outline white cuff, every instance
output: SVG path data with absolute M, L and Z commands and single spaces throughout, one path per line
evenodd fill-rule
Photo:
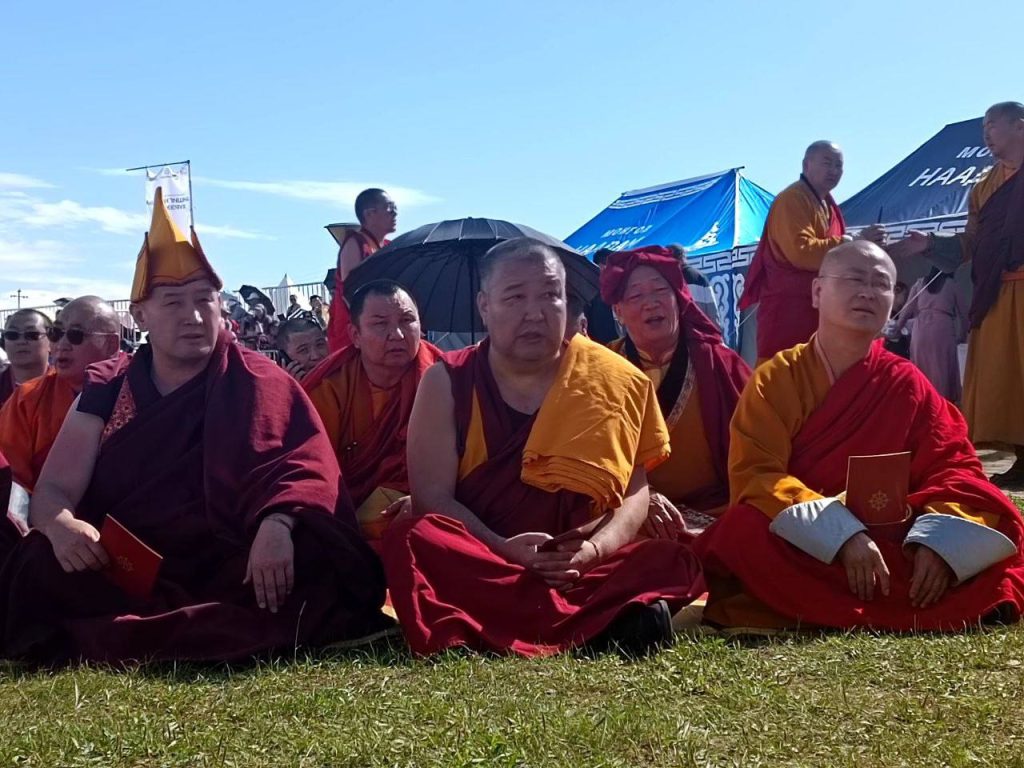
M 844 543 L 857 533 L 866 530 L 866 526 L 835 497 L 827 497 L 795 504 L 781 511 L 770 524 L 769 530 L 823 563 L 831 563 Z
M 934 513 L 920 515 L 914 523 L 904 541 L 904 546 L 915 544 L 926 546 L 941 556 L 954 572 L 959 584 L 994 564 L 1016 553 L 1017 549 L 1011 540 L 1000 532 L 986 526 L 958 516 Z

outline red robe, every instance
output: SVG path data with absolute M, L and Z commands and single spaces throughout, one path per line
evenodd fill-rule
M 159 395 L 150 377 L 151 352 L 146 346 L 129 362 L 103 363 L 90 369 L 78 409 L 107 420 L 92 480 L 75 514 L 98 528 L 107 512 L 164 557 L 158 583 L 149 599 L 132 599 L 96 572 L 63 573 L 45 536 L 35 531 L 16 543 L 7 530 L 0 551 L 0 651 L 4 657 L 118 659 L 164 659 L 231 660 L 265 651 L 328 643 L 377 631 L 388 625 L 379 610 L 385 596 L 381 567 L 356 530 L 350 502 L 340 487 L 339 468 L 311 404 L 295 382 L 267 358 L 234 345 L 223 333 L 206 370 L 168 396 Z M 294 515 L 295 588 L 277 615 L 257 607 L 252 585 L 242 585 L 251 543 L 262 519 L 275 511 Z
M 366 229 L 361 228 L 357 230 L 349 230 L 339 249 L 339 256 L 334 287 L 332 293 L 327 334 L 328 344 L 331 351 L 336 352 L 351 344 L 348 328 L 350 321 L 350 316 L 348 306 L 344 296 L 344 282 L 341 276 L 341 267 L 340 258 L 341 252 L 350 239 L 355 239 L 361 250 L 360 264 L 382 247 L 388 245 L 390 241 L 386 239 L 380 242 Z
M 909 504 L 914 514 L 906 523 L 867 530 L 879 547 L 891 572 L 890 596 L 884 598 L 877 589 L 873 601 L 863 602 L 850 592 L 845 570 L 838 560 L 825 564 L 769 531 L 769 516 L 753 506 L 740 504 L 730 509 L 695 544 L 711 588 L 709 609 L 731 581 L 738 580 L 744 591 L 794 624 L 800 623 L 833 627 L 870 627 L 895 630 L 958 630 L 998 611 L 1000 618 L 1016 620 L 1024 607 L 1024 559 L 1019 552 L 1024 540 L 1024 525 L 1014 505 L 986 479 L 958 411 L 940 396 L 916 367 L 875 344 L 867 358 L 842 374 L 792 439 L 787 473 L 824 496 L 835 496 L 845 488 L 849 456 L 912 451 Z M 1007 536 L 1018 548 L 1018 553 L 988 568 L 948 592 L 936 604 L 924 609 L 913 608 L 908 597 L 913 565 L 903 556 L 902 542 L 911 525 L 928 505 L 959 505 L 984 512 L 996 519 L 995 529 Z
M 422 656 L 456 646 L 533 656 L 553 654 L 583 644 L 599 635 L 627 605 L 666 599 L 674 612 L 704 592 L 699 564 L 685 545 L 665 540 L 640 540 L 611 554 L 564 593 L 551 589 L 541 578 L 498 555 L 452 518 L 430 514 L 396 521 L 384 535 L 382 553 L 393 603 L 411 649 Z M 591 498 L 571 491 L 546 492 L 521 481 L 523 451 L 536 417 L 516 418 L 502 399 L 488 363 L 486 344 L 457 352 L 447 363 L 456 405 L 456 432 L 460 453 L 466 449 L 474 391 L 480 406 L 488 459 L 457 482 L 455 497 L 497 534 L 507 537 L 525 532 L 545 532 L 553 536 L 591 521 Z
M 823 201 L 801 175 L 801 180 L 780 193 L 773 203 L 761 238 L 747 273 L 739 307 L 742 311 L 759 303 L 757 315 L 757 361 L 765 360 L 782 350 L 806 342 L 817 329 L 819 312 L 812 306 L 811 287 L 825 252 L 839 243 L 846 230 L 841 210 L 830 194 Z M 777 229 L 790 234 L 797 229 L 801 234 L 788 239 L 787 246 L 795 249 L 794 242 L 804 245 L 802 253 L 786 253 L 780 243 L 774 241 L 772 235 Z

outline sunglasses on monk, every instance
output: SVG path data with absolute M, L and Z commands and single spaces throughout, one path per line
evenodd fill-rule
M 52 343 L 56 343 L 66 336 L 69 342 L 75 346 L 81 345 L 88 336 L 110 336 L 117 335 L 116 333 L 106 332 L 84 331 L 80 329 L 71 328 L 66 330 L 62 328 L 52 327 L 46 333 L 47 337 Z
M 44 332 L 36 331 L 29 331 L 21 332 L 14 330 L 6 330 L 2 333 L 4 341 L 17 341 L 23 337 L 28 341 L 38 341 L 45 335 Z

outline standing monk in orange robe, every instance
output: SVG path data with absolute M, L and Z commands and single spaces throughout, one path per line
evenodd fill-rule
M 973 443 L 1012 446 L 1018 459 L 1008 471 L 992 479 L 1002 486 L 1020 486 L 1024 481 L 1024 407 L 1020 407 L 1024 385 L 1024 254 L 1024 175 L 1019 171 L 1024 162 L 1024 103 L 1007 102 L 994 105 L 984 114 L 984 141 L 997 161 L 986 177 L 971 190 L 966 230 L 952 239 L 912 231 L 907 241 L 909 252 L 925 252 L 944 271 L 952 272 L 962 261 L 970 261 L 974 294 L 968 314 L 970 329 L 962 405 Z
M 397 229 L 397 206 L 383 189 L 371 188 L 360 193 L 355 200 L 355 212 L 360 225 L 358 229 L 348 229 L 340 247 L 328 323 L 328 341 L 331 352 L 337 352 L 350 344 L 351 340 L 349 334 L 350 320 L 349 309 L 344 296 L 344 282 L 351 271 L 381 248 L 391 242 L 385 237 Z
M 3 333 L 4 349 L 7 354 L 9 363 L 0 374 L 0 408 L 4 405 L 22 383 L 39 377 L 45 374 L 49 364 L 50 344 L 47 333 L 52 325 L 51 321 L 45 314 L 34 309 L 25 309 L 14 312 L 7 318 Z
M 388 518 L 404 505 L 388 498 L 398 492 L 407 497 L 409 489 L 406 461 L 406 442 L 409 418 L 419 382 L 427 369 L 443 357 L 439 349 L 422 340 L 418 310 L 412 298 L 398 283 L 380 279 L 364 285 L 353 296 L 350 308 L 352 345 L 334 353 L 306 377 L 302 384 L 320 415 L 342 470 L 344 481 L 356 507 L 363 532 L 375 547 Z
M 820 322 L 812 341 L 781 352 L 758 368 L 743 393 L 732 422 L 730 481 L 733 506 L 694 543 L 707 575 L 711 594 L 704 620 L 728 626 L 785 626 L 872 627 L 877 629 L 957 631 L 984 621 L 1016 621 L 1024 608 L 1024 524 L 1015 506 L 987 480 L 967 436 L 962 416 L 911 362 L 887 352 L 878 336 L 890 314 L 897 271 L 886 253 L 872 243 L 859 242 L 841 245 L 827 255 L 812 291 Z M 847 505 L 847 473 L 850 456 L 873 456 L 910 452 L 909 469 L 875 470 L 863 491 L 870 502 Z M 905 482 L 909 495 L 892 503 L 886 515 L 874 517 L 900 483 Z
M 751 370 L 735 352 L 725 346 L 717 326 L 700 310 L 685 286 L 681 264 L 669 249 L 657 246 L 610 254 L 601 276 L 602 299 L 614 308 L 628 335 L 609 345 L 647 373 L 656 387 L 660 409 L 670 431 L 672 450 L 671 457 L 648 474 L 652 495 L 651 511 L 643 529 L 653 537 L 673 537 L 701 532 L 728 503 L 729 422 Z
M 828 141 L 816 141 L 806 149 L 801 178 L 777 195 L 769 212 L 761 239 L 748 272 L 739 308 L 744 310 L 757 304 L 757 356 L 759 364 L 782 350 L 807 341 L 817 328 L 817 311 L 811 304 L 811 285 L 817 274 L 826 252 L 840 243 L 852 239 L 846 232 L 842 214 L 831 193 L 841 180 L 843 172 L 843 153 L 837 145 Z M 878 243 L 884 242 L 885 231 L 879 224 L 864 229 L 858 237 Z
M 32 493 L 40 472 L 70 407 L 83 388 L 86 370 L 89 366 L 118 354 L 120 342 L 120 321 L 112 307 L 97 296 L 85 296 L 75 299 L 62 309 L 59 320 L 49 331 L 54 367 L 43 376 L 21 385 L 0 411 L 0 450 L 11 464 L 14 481 Z
M 453 646 L 530 655 L 550 654 L 584 644 L 600 648 L 614 643 L 629 654 L 648 653 L 671 639 L 670 615 L 704 591 L 699 564 L 685 544 L 668 540 L 634 540 L 648 512 L 647 472 L 669 454 L 668 435 L 649 379 L 618 355 L 578 334 L 566 341 L 566 272 L 557 252 L 542 243 L 522 237 L 494 246 L 480 263 L 481 288 L 477 300 L 489 339 L 428 370 L 421 383 L 410 420 L 408 458 L 413 511 L 395 520 L 384 533 L 382 551 L 393 603 L 413 652 L 428 655 Z

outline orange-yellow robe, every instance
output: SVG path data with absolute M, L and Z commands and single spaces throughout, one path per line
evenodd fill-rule
M 745 309 L 759 303 L 757 315 L 757 355 L 759 363 L 796 344 L 806 342 L 817 328 L 817 310 L 813 308 L 810 288 L 826 253 L 841 242 L 846 227 L 839 208 L 832 197 L 820 198 L 807 181 L 802 178 L 780 192 L 771 206 L 759 246 L 748 272 L 740 307 Z
M 979 325 L 970 332 L 963 395 L 963 408 L 973 442 L 1024 446 L 1024 323 L 1024 268 L 1004 273 L 998 297 Z M 964 259 L 970 259 L 975 252 L 980 212 L 993 195 L 1014 178 L 1017 172 L 998 162 L 990 173 L 973 188 L 969 200 L 969 212 L 966 230 L 958 237 Z M 1018 211 L 1017 215 L 1024 218 L 1024 211 Z
M 730 456 L 731 508 L 695 543 L 708 575 L 710 599 L 705 617 L 720 624 L 770 626 L 806 623 L 840 627 L 863 626 L 898 629 L 958 629 L 1006 606 L 1005 618 L 1017 618 L 1024 603 L 1024 563 L 1019 552 L 1024 530 L 1019 513 L 986 478 L 966 436 L 966 427 L 956 408 L 943 399 L 915 366 L 874 344 L 867 357 L 832 381 L 814 340 L 779 354 L 756 370 L 735 411 Z M 911 452 L 907 519 L 879 526 L 865 523 L 843 503 L 848 457 L 901 452 Z M 891 594 L 864 603 L 852 595 L 837 553 L 848 539 L 862 530 L 876 542 L 891 572 Z M 955 574 L 958 584 L 934 606 L 915 610 L 908 597 L 912 569 L 902 550 L 911 543 L 927 546 L 939 554 Z
M 34 489 L 43 465 L 63 423 L 65 417 L 78 393 L 52 369 L 43 376 L 24 383 L 16 389 L 14 393 L 0 411 L 0 451 L 8 460 L 12 469 L 14 481 L 30 492 Z

